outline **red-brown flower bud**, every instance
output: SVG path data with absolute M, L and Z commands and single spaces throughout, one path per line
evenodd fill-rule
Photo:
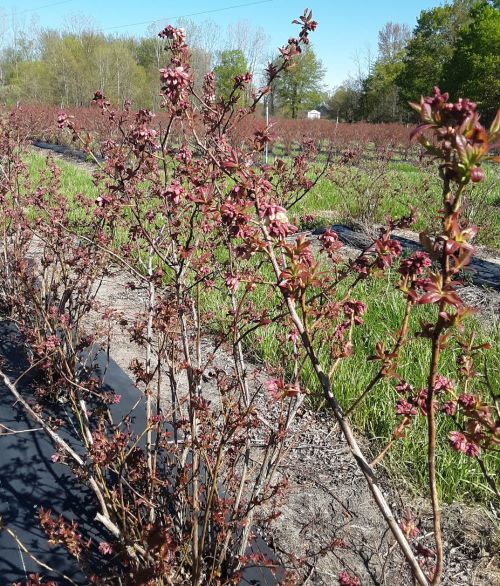
M 470 178 L 472 182 L 477 183 L 483 181 L 485 177 L 484 170 L 483 172 L 482 168 L 476 166 L 471 169 L 470 174 Z

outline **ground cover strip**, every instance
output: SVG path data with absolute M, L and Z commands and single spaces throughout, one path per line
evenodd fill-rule
M 77 563 L 63 547 L 51 545 L 39 522 L 39 511 L 48 505 L 58 514 L 77 522 L 79 532 L 96 543 L 111 541 L 113 536 L 93 521 L 98 511 L 91 491 L 68 472 L 68 468 L 54 459 L 54 445 L 47 435 L 24 411 L 0 380 L 0 484 L 1 492 L 0 513 L 0 539 L 0 576 L 3 584 L 11 584 L 38 572 L 47 580 L 51 579 L 84 586 L 87 582 Z M 105 390 L 120 394 L 120 401 L 109 407 L 114 421 L 121 422 L 126 417 L 134 430 L 141 431 L 146 425 L 144 398 L 125 371 L 102 350 L 89 354 L 89 362 L 94 365 L 94 375 L 106 379 Z M 37 369 L 30 370 L 25 348 L 17 327 L 8 319 L 0 319 L 0 356 L 3 371 L 12 380 L 20 380 L 18 388 L 25 400 L 32 400 L 37 380 Z M 274 572 L 264 565 L 256 565 L 243 569 L 240 586 L 246 586 L 257 583 L 267 586 L 275 586 L 282 573 L 280 567 Z M 75 428 L 78 424 L 64 406 L 55 404 L 48 407 L 52 417 L 61 419 L 64 423 L 58 433 L 69 445 L 78 451 L 79 441 Z M 104 576 L 116 560 L 105 556 L 95 546 L 89 555 L 94 574 Z M 249 552 L 261 555 L 274 564 L 279 565 L 276 556 L 263 539 L 257 536 L 249 545 Z M 145 441 L 143 437 L 138 443 L 144 448 Z

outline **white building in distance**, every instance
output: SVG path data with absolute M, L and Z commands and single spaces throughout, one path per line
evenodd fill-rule
M 318 110 L 314 110 L 314 109 L 307 112 L 307 119 L 319 119 L 321 118 L 321 114 Z

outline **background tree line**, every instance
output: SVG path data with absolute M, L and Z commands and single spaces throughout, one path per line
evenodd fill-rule
M 163 42 L 157 36 L 161 26 L 152 26 L 147 35 L 141 37 L 105 35 L 83 19 L 77 19 L 61 30 L 41 29 L 26 27 L 12 31 L 9 41 L 0 53 L 0 102 L 8 104 L 23 102 L 44 102 L 62 107 L 88 105 L 96 90 L 102 91 L 114 105 L 122 105 L 125 99 L 130 99 L 134 106 L 157 110 L 160 104 L 160 84 L 158 70 L 168 61 Z M 200 92 L 204 74 L 215 68 L 219 72 L 218 91 L 224 95 L 230 76 L 249 71 L 254 75 L 263 68 L 263 57 L 268 42 L 264 31 L 245 22 L 236 23 L 223 30 L 215 23 L 208 21 L 198 24 L 186 20 L 179 23 L 186 31 L 191 50 L 191 66 Z
M 331 116 L 343 121 L 367 120 L 374 122 L 406 121 L 410 114 L 407 107 L 407 101 L 419 95 L 429 95 L 433 86 L 438 85 L 450 93 L 453 99 L 466 95 L 477 102 L 487 121 L 493 117 L 500 101 L 500 0 L 456 0 L 422 12 L 412 33 L 405 25 L 388 22 L 379 33 L 378 54 L 373 64 L 369 60 L 364 72 L 360 65 L 357 75 L 347 80 L 328 97 L 327 104 Z
M 105 35 L 82 18 L 71 21 L 63 30 L 39 30 L 35 27 L 25 26 L 13 31 L 10 42 L 0 53 L 0 102 L 8 104 L 19 102 L 41 102 L 63 107 L 88 105 L 96 90 L 100 90 L 114 105 L 120 105 L 129 98 L 135 106 L 156 110 L 160 107 L 160 84 L 158 71 L 167 61 L 162 42 L 157 35 L 160 26 L 152 26 L 144 38 Z M 196 91 L 200 94 L 204 75 L 213 69 L 216 76 L 216 89 L 218 97 L 227 98 L 233 85 L 234 77 L 248 71 L 253 75 L 255 88 L 262 83 L 269 53 L 267 36 L 261 28 L 255 28 L 245 22 L 236 23 L 223 30 L 213 21 L 197 24 L 185 19 L 177 24 L 185 29 L 191 52 L 191 65 L 197 85 Z M 294 117 L 326 100 L 327 95 L 323 90 L 324 68 L 310 45 L 275 87 L 270 104 L 272 113 Z
M 454 0 L 421 13 L 413 32 L 405 25 L 389 22 L 379 32 L 377 56 L 357 57 L 357 72 L 333 91 L 327 92 L 324 86 L 325 69 L 310 44 L 286 73 L 275 83 L 269 98 L 270 114 L 296 118 L 313 108 L 320 109 L 322 114 L 341 121 L 406 122 L 411 115 L 406 102 L 418 95 L 428 95 L 435 84 L 451 92 L 452 98 L 466 95 L 477 102 L 486 120 L 494 115 L 500 99 L 500 0 Z M 166 61 L 155 26 L 143 37 L 108 36 L 78 19 L 61 31 L 26 28 L 14 32 L 10 42 L 0 53 L 0 101 L 9 104 L 26 101 L 50 103 L 61 107 L 87 105 L 95 90 L 99 89 L 117 106 L 128 98 L 137 106 L 158 110 L 160 89 L 158 70 Z M 192 50 L 191 66 L 200 85 L 206 72 L 215 69 L 218 97 L 228 97 L 234 76 L 251 71 L 258 86 L 267 60 L 268 40 L 263 30 L 242 22 L 223 30 L 210 20 L 197 25 L 189 20 L 178 24 L 184 27 Z

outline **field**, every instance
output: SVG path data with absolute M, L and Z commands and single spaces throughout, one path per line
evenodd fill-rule
M 294 206 L 293 217 L 300 228 L 324 227 L 336 222 L 345 223 L 356 221 L 370 226 L 375 223 L 382 223 L 386 215 L 399 216 L 406 214 L 411 205 L 417 209 L 417 219 L 413 229 L 418 231 L 427 226 L 436 227 L 439 223 L 439 204 L 440 183 L 435 164 L 430 159 L 421 159 L 417 145 L 409 140 L 411 129 L 404 125 L 392 124 L 345 123 L 337 124 L 328 120 L 312 121 L 306 120 L 272 119 L 272 141 L 269 146 L 269 162 L 298 155 L 303 139 L 311 139 L 318 147 L 317 166 L 314 172 L 320 172 L 329 159 L 332 163 L 326 176 L 322 177 L 305 199 Z M 486 180 L 469 188 L 465 195 L 464 213 L 468 222 L 481 227 L 476 242 L 492 249 L 500 249 L 500 202 L 499 173 L 495 165 L 485 164 Z M 22 136 L 27 138 L 78 149 L 82 146 L 75 143 L 68 132 L 60 129 L 57 123 L 59 109 L 43 105 L 20 105 L 18 113 Z M 99 156 L 101 141 L 118 138 L 116 128 L 95 108 L 74 108 L 67 111 L 68 116 L 73 117 L 84 130 L 94 151 Z M 238 134 L 231 138 L 236 144 L 249 144 L 254 128 L 263 126 L 262 118 L 249 118 L 238 129 Z M 159 112 L 154 120 L 157 129 L 165 125 L 164 113 Z
M 488 1 L 453 1 L 421 12 L 414 28 L 391 20 L 379 32 L 376 58 L 356 52 L 356 73 L 330 91 L 324 83 L 328 64 L 316 55 L 322 44 L 309 8 L 291 22 L 295 31 L 268 59 L 265 30 L 243 22 L 226 27 L 178 18 L 177 25 L 135 34 L 148 23 L 120 24 L 128 9 L 143 12 L 147 7 L 123 4 L 118 13 L 103 10 L 93 25 L 91 0 L 86 16 L 65 19 L 59 29 L 22 26 L 16 16 L 3 32 L 0 67 L 0 582 L 22 586 L 305 586 L 432 586 L 487 585 L 499 582 L 500 424 L 500 215 L 498 82 L 500 11 Z M 276 6 L 268 1 L 265 11 L 252 2 L 193 13 L 192 17 L 251 7 L 252 16 L 275 28 Z M 356 6 L 354 42 L 366 34 L 361 15 L 369 10 Z M 68 1 L 20 11 L 22 15 L 54 7 L 61 18 Z M 336 30 L 327 22 L 328 47 Z
M 2 372 L 5 387 L 56 445 L 51 464 L 73 467 L 94 499 L 103 525 L 97 541 L 84 541 L 73 525 L 41 508 L 39 515 L 44 532 L 78 558 L 95 554 L 101 560 L 116 550 L 128 559 L 136 582 L 155 559 L 153 576 L 170 584 L 191 574 L 193 584 L 239 579 L 240 569 L 279 563 L 248 550 L 256 526 L 277 543 L 280 552 L 292 547 L 290 558 L 279 557 L 294 584 L 305 578 L 304 559 L 315 558 L 310 570 L 339 576 L 339 584 L 360 584 L 350 573 L 368 575 L 357 549 L 364 540 L 381 537 L 374 571 L 381 579 L 428 582 L 427 577 L 447 558 L 456 560 L 458 523 L 441 528 L 440 519 L 461 502 L 479 515 L 499 497 L 494 478 L 499 468 L 496 382 L 500 372 L 498 291 L 479 288 L 467 270 L 479 242 L 482 256 L 495 267 L 500 231 L 498 177 L 493 164 L 483 158 L 500 129 L 464 136 L 468 150 L 453 142 L 465 127 L 454 120 L 442 127 L 442 111 L 434 112 L 434 143 L 423 143 L 434 157 L 424 156 L 405 126 L 274 120 L 270 137 L 259 118 L 233 116 L 232 106 L 221 103 L 220 120 L 208 104 L 195 111 L 187 100 L 179 102 L 175 83 L 170 109 L 154 118 L 150 112 L 116 111 L 98 94 L 95 108 L 57 114 L 48 107 L 22 106 L 3 119 L 1 147 L 3 160 L 1 294 L 4 317 L 18 329 L 30 366 L 15 379 Z M 329 560 L 323 569 L 303 538 L 294 546 L 289 537 L 306 531 L 321 508 L 333 506 L 329 494 L 336 494 L 342 510 L 332 507 L 336 518 L 377 518 L 375 526 L 353 543 L 349 524 L 329 534 L 326 547 L 318 535 L 332 524 L 325 520 L 310 544 Z M 105 380 L 113 359 L 122 367 L 133 397 L 130 410 L 140 409 L 139 427 L 127 413 L 114 419 L 122 394 Z M 368 246 L 347 246 L 329 228 L 333 223 L 354 226 L 370 239 Z M 302 497 L 312 512 L 302 527 L 296 517 L 304 504 L 292 490 L 291 505 L 285 504 L 289 479 L 309 485 Z M 407 250 L 393 234 L 399 230 L 414 236 L 420 231 L 423 250 Z M 66 154 L 48 156 L 32 146 L 34 139 L 64 145 Z M 470 577 L 482 562 L 461 548 L 463 572 Z M 491 532 L 475 541 L 474 549 L 492 548 L 496 538 Z M 113 556 L 103 568 L 113 576 L 127 572 Z M 32 370 L 36 385 L 20 392 L 17 384 Z M 393 557 L 386 524 L 402 550 Z M 352 483 L 364 502 L 350 503 Z M 85 162 L 69 159 L 74 148 L 84 153 Z M 435 99 L 432 107 L 445 109 L 446 100 Z M 79 446 L 76 453 L 58 434 Z M 305 469 L 301 449 L 314 472 Z M 322 473 L 323 488 L 313 485 Z
M 358 221 L 370 226 L 375 222 L 383 222 L 385 215 L 402 216 L 413 206 L 417 208 L 419 216 L 414 229 L 437 224 L 439 183 L 434 169 L 427 164 L 387 161 L 381 157 L 379 164 L 374 161 L 345 165 L 333 164 L 326 178 L 322 179 L 293 210 L 293 221 L 302 228 L 327 227 L 333 223 Z M 404 297 L 392 288 L 398 272 L 390 271 L 385 277 L 360 283 L 353 292 L 358 299 L 370 304 L 363 331 L 356 331 L 354 341 L 355 355 L 342 363 L 336 374 L 336 390 L 345 409 L 359 396 L 376 372 L 376 366 L 366 360 L 373 352 L 377 341 L 389 336 L 396 330 L 404 310 Z M 465 456 L 449 450 L 446 439 L 448 424 L 443 421 L 441 435 L 445 440 L 439 445 L 439 490 L 445 502 L 478 500 L 488 502 L 492 496 L 491 489 L 482 475 L 478 464 Z M 397 422 L 394 406 L 397 396 L 391 383 L 381 381 L 370 396 L 353 414 L 356 428 L 371 441 L 374 455 L 387 443 Z M 424 423 L 417 423 L 404 439 L 396 444 L 384 462 L 394 479 L 404 482 L 409 491 L 419 495 L 426 483 L 426 468 L 420 457 L 425 446 Z M 468 203 L 471 209 L 466 211 L 474 222 L 483 217 L 486 227 L 479 233 L 478 242 L 498 250 L 500 241 L 500 214 L 495 213 L 500 204 L 496 169 L 488 168 L 485 183 L 472 188 Z M 490 342 L 494 349 L 485 356 L 485 365 L 494 379 L 500 374 L 500 328 L 494 313 L 489 309 L 485 315 L 473 320 L 467 329 L 478 332 L 477 343 Z M 61 189 L 71 202 L 80 192 L 94 199 L 99 194 L 88 169 L 60 158 L 57 163 L 61 170 Z M 277 362 L 277 329 L 270 327 L 265 332 L 248 338 L 245 344 L 246 353 L 254 361 L 269 366 Z M 402 357 L 404 378 L 425 387 L 426 365 L 429 359 L 429 348 L 422 342 L 416 342 Z M 213 333 L 224 329 L 224 315 L 217 310 L 222 305 L 220 296 L 212 291 L 204 301 L 203 310 L 215 314 L 207 327 Z M 309 389 L 311 406 L 321 407 L 321 393 L 310 367 L 306 366 L 303 373 L 304 384 Z M 45 162 L 45 155 L 37 151 L 26 159 L 35 182 Z M 456 356 L 450 351 L 444 359 L 443 374 L 451 377 Z M 498 455 L 487 455 L 485 465 L 493 476 L 499 465 Z M 431 315 L 429 310 L 423 309 L 412 318 L 412 328 L 416 329 L 419 321 Z M 270 299 L 255 294 L 252 298 L 258 308 L 269 307 Z M 71 214 L 76 219 L 80 216 L 78 205 L 73 203 Z M 117 233 L 115 244 L 118 250 L 125 237 Z

